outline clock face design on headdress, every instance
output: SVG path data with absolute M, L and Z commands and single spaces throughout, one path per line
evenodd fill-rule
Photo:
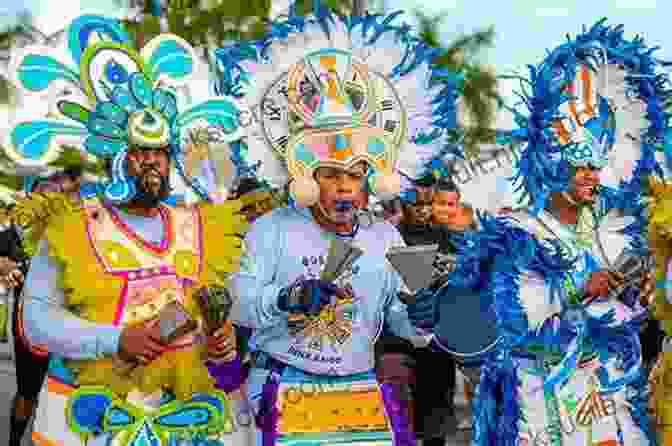
M 406 113 L 401 100 L 391 81 L 381 74 L 370 70 L 363 63 L 356 61 L 350 53 L 331 49 L 317 52 L 305 57 L 271 83 L 262 97 L 257 109 L 259 125 L 256 136 L 272 147 L 277 154 L 284 158 L 290 138 L 300 132 L 312 128 L 341 128 L 365 125 L 384 129 L 392 142 L 398 145 L 406 135 Z

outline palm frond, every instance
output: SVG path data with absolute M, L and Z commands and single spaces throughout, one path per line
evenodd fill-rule
M 463 80 L 459 88 L 461 92 L 464 111 L 467 115 L 466 127 L 458 132 L 464 146 L 466 155 L 477 153 L 479 144 L 489 144 L 495 142 L 495 132 L 493 127 L 500 98 L 497 91 L 497 76 L 492 70 L 476 61 L 476 57 L 486 48 L 494 46 L 495 32 L 493 27 L 477 30 L 472 33 L 463 35 L 446 45 L 441 42 L 440 26 L 450 12 L 443 12 L 436 15 L 430 16 L 417 9 L 414 13 L 417 22 L 419 35 L 427 45 L 443 49 L 434 61 L 437 65 L 444 66 L 454 72 L 463 74 Z
M 353 11 L 354 5 L 354 0 L 322 0 L 324 5 L 326 5 L 338 14 L 345 15 Z M 297 14 L 302 15 L 306 15 L 311 13 L 313 9 L 313 0 L 297 0 L 292 4 Z
M 75 147 L 67 146 L 62 146 L 60 155 L 56 160 L 49 164 L 49 166 L 54 168 L 65 169 L 73 167 L 81 168 L 84 171 L 96 175 L 103 175 L 105 171 L 103 160 L 91 160 L 83 158 L 81 151 Z
M 15 191 L 19 191 L 23 189 L 23 177 L 22 177 L 5 172 L 0 171 L 0 186 Z
M 14 93 L 14 87 L 8 79 L 0 75 L 0 104 L 8 104 L 10 103 Z

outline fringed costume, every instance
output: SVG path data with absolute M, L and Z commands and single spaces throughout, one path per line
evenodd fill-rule
M 672 382 L 670 378 L 672 374 L 672 349 L 669 336 L 672 336 L 672 300 L 670 290 L 670 275 L 672 271 L 672 234 L 670 230 L 672 226 L 672 186 L 668 182 L 655 179 L 651 179 L 650 183 L 649 222 L 648 230 L 649 244 L 655 258 L 656 285 L 656 291 L 653 314 L 655 318 L 659 320 L 666 337 L 663 343 L 662 352 L 654 369 L 651 373 L 651 406 L 655 412 L 660 444 L 665 445 L 672 443 Z
M 665 122 L 661 107 L 662 85 L 656 63 L 641 39 L 624 40 L 622 27 L 607 27 L 602 20 L 587 31 L 550 52 L 542 64 L 530 67 L 530 78 L 523 80 L 522 107 L 526 110 L 513 109 L 519 127 L 511 136 L 525 141 L 516 179 L 531 201 L 530 209 L 512 213 L 509 218 L 483 218 L 477 248 L 496 259 L 490 282 L 501 338 L 497 351 L 483 366 L 474 415 L 474 443 L 478 445 L 648 445 L 656 444 L 655 430 L 646 412 L 646 378 L 642 370 L 639 331 L 647 310 L 639 303 L 639 292 L 644 286 L 651 263 L 643 235 L 646 223 L 642 200 L 641 180 L 657 168 L 654 156 L 656 142 L 664 135 Z M 599 185 L 591 190 L 592 201 L 576 201 L 579 187 L 577 172 L 595 172 L 607 165 L 611 147 L 628 139 L 628 135 L 638 137 L 640 157 L 631 175 L 615 189 Z M 625 284 L 606 295 L 589 296 L 585 288 L 593 272 L 620 269 L 628 265 Z M 569 224 L 562 209 L 576 209 L 576 224 Z M 635 129 L 623 127 L 627 123 L 645 124 Z
M 385 201 L 399 193 L 399 179 L 394 171 L 400 150 L 411 150 L 419 140 L 433 141 L 446 129 L 455 127 L 456 76 L 429 64 L 437 53 L 412 36 L 397 12 L 389 16 L 339 17 L 318 3 L 311 16 L 291 15 L 288 19 L 271 24 L 269 34 L 260 40 L 217 50 L 218 93 L 237 96 L 256 118 L 249 127 L 244 153 L 257 168 L 257 174 L 276 187 L 284 187 L 289 177 L 290 206 L 274 210 L 256 220 L 247 236 L 245 261 L 233 282 L 240 299 L 235 322 L 255 329 L 252 338 L 253 366 L 248 383 L 250 399 L 257 413 L 257 445 L 294 444 L 374 444 L 415 445 L 408 415 L 408 408 L 397 385 L 376 382 L 373 372 L 373 346 L 385 320 L 394 333 L 405 338 L 420 340 L 397 296 L 401 282 L 384 257 L 390 247 L 404 245 L 399 233 L 388 223 L 356 224 L 351 234 L 334 234 L 321 228 L 308 208 L 318 206 L 319 188 L 313 176 L 318 167 L 350 168 L 364 161 L 369 167 L 365 189 Z M 290 330 L 287 313 L 278 308 L 278 295 L 297 281 L 319 279 L 333 239 L 347 240 L 364 253 L 335 283 L 349 295 L 325 307 L 317 316 L 310 316 L 306 327 L 297 331 Z
M 75 206 L 53 206 L 54 199 L 24 207 L 25 224 L 43 228 L 26 282 L 25 305 L 21 321 L 27 339 L 35 349 L 48 350 L 52 358 L 48 379 L 42 389 L 32 440 L 38 445 L 159 445 L 194 444 L 246 445 L 247 438 L 238 425 L 235 406 L 225 392 L 237 388 L 243 378 L 235 363 L 209 362 L 205 354 L 204 305 L 196 296 L 200 290 L 224 288 L 228 274 L 237 269 L 241 250 L 241 235 L 247 228 L 240 201 L 221 202 L 222 178 L 202 173 L 214 167 L 206 148 L 224 150 L 238 138 L 238 110 L 230 100 L 210 99 L 194 105 L 178 93 L 195 75 L 199 62 L 192 47 L 176 36 L 162 35 L 150 41 L 141 51 L 134 50 L 119 21 L 97 16 L 81 16 L 68 27 L 68 48 L 77 69 L 69 67 L 47 48 L 30 48 L 13 60 L 17 80 L 26 93 L 48 92 L 56 111 L 51 117 L 16 123 L 5 151 L 10 160 L 25 169 L 41 167 L 57 158 L 63 143 L 81 149 L 82 155 L 110 161 L 110 181 L 96 184 L 93 194 Z M 129 150 L 165 150 L 187 185 L 191 186 L 202 201 L 193 207 L 159 204 L 157 217 L 144 217 L 125 212 L 122 207 L 136 196 L 138 181 L 126 172 Z M 169 341 L 167 351 L 146 366 L 123 361 L 117 356 L 122 328 L 152 320 L 175 306 L 183 308 L 198 327 Z M 226 136 L 213 145 L 196 137 L 207 126 Z

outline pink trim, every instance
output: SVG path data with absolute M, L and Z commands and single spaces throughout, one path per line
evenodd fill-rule
M 94 217 L 89 215 L 88 211 L 83 214 L 87 237 L 98 263 L 102 266 L 105 271 L 109 273 L 113 273 L 113 270 L 107 265 L 102 256 L 99 252 L 96 245 L 92 231 L 92 220 L 95 220 Z M 93 207 L 90 207 L 92 213 L 100 212 L 100 208 Z
M 124 284 L 120 294 L 119 302 L 117 308 L 114 321 L 114 326 L 120 326 L 128 300 L 129 284 L 133 281 L 141 281 L 166 277 L 174 279 L 181 285 L 183 294 L 186 290 L 185 289 L 183 278 L 176 275 L 174 266 L 167 266 L 166 265 L 156 268 L 145 268 L 113 274 L 124 281 Z M 130 278 L 131 275 L 136 274 L 140 275 L 144 272 L 151 269 L 159 269 L 159 273 L 151 272 L 144 277 Z
M 56 384 L 64 386 L 73 390 L 77 389 L 79 386 L 66 383 L 62 380 L 52 375 L 48 375 L 47 378 L 48 379 L 56 383 Z
M 107 205 L 103 202 L 102 206 L 110 215 L 112 223 L 121 230 L 121 231 L 129 241 L 140 244 L 144 248 L 157 255 L 165 255 L 169 250 L 175 239 L 173 216 L 170 211 L 162 205 L 158 208 L 164 227 L 162 239 L 159 245 L 146 240 L 125 222 L 123 220 L 115 208 Z
M 194 283 L 198 281 L 198 277 L 203 270 L 203 265 L 204 261 L 203 257 L 203 232 L 202 217 L 199 206 L 194 206 L 193 217 L 195 225 L 195 231 L 196 233 L 195 240 L 197 244 L 196 248 L 198 259 L 198 268 Z
M 119 326 L 124 313 L 124 310 L 127 302 L 128 294 L 128 273 L 120 274 L 119 275 L 124 280 L 124 284 L 121 291 L 114 321 L 114 326 Z

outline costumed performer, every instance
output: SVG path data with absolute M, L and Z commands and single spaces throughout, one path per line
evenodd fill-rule
M 308 17 L 291 15 L 289 20 L 272 24 L 270 34 L 259 41 L 218 50 L 219 93 L 239 95 L 241 102 L 259 112 L 260 120 L 248 128 L 247 149 L 250 162 L 261 162 L 257 174 L 282 187 L 289 170 L 291 206 L 276 209 L 256 220 L 245 240 L 246 256 L 232 282 L 238 297 L 234 320 L 255 330 L 251 342 L 253 364 L 247 387 L 257 415 L 258 445 L 285 444 L 300 440 L 304 444 L 415 444 L 406 406 L 395 383 L 383 382 L 378 386 L 373 371 L 373 345 L 385 320 L 394 334 L 410 340 L 415 346 L 426 344 L 426 338 L 418 335 L 397 295 L 403 284 L 384 257 L 389 248 L 404 245 L 399 233 L 387 222 L 364 224 L 355 216 L 363 194 L 372 193 L 385 202 L 400 192 L 394 169 L 399 149 L 413 143 L 423 129 L 427 134 L 454 126 L 454 87 L 443 81 L 431 82 L 432 69 L 428 63 L 437 53 L 418 42 L 396 16 L 339 17 L 319 5 Z M 325 267 L 341 249 L 362 255 L 345 265 L 340 276 L 328 277 Z
M 657 362 L 651 373 L 651 400 L 650 405 L 655 414 L 660 444 L 665 445 L 672 442 L 672 398 L 670 377 L 672 372 L 672 350 L 670 338 L 672 331 L 672 300 L 670 290 L 670 280 L 672 253 L 672 216 L 671 207 L 672 187 L 667 181 L 651 178 L 649 183 L 651 198 L 649 205 L 649 223 L 648 232 L 649 244 L 655 258 L 657 286 L 653 306 L 653 314 L 660 322 L 666 336 L 662 343 L 662 349 Z
M 76 18 L 68 28 L 69 49 L 80 75 L 41 48 L 30 48 L 14 63 L 20 86 L 32 92 L 55 87 L 49 84 L 61 76 L 78 87 L 86 102 L 56 96 L 59 118 L 18 122 L 10 133 L 6 153 L 18 166 L 45 165 L 56 156 L 63 136 L 76 137 L 72 143 L 84 153 L 111 160 L 111 178 L 99 196 L 90 197 L 77 206 L 56 197 L 33 217 L 44 221 L 46 229 L 33 258 L 24 289 L 23 330 L 30 345 L 48 350 L 54 364 L 41 391 L 32 440 L 39 445 L 74 445 L 197 444 L 206 440 L 213 444 L 246 444 L 245 432 L 237 430 L 234 408 L 225 392 L 226 369 L 235 362 L 235 335 L 226 319 L 232 302 L 225 288 L 227 274 L 236 269 L 241 252 L 241 234 L 247 229 L 239 201 L 218 202 L 196 177 L 186 174 L 184 160 L 205 148 L 191 141 L 190 135 L 206 125 L 225 129 L 232 141 L 237 137 L 239 110 L 228 100 L 211 99 L 180 111 L 183 102 L 173 87 L 187 81 L 198 63 L 193 49 L 184 40 L 172 35 L 159 35 L 137 53 L 118 20 L 92 15 Z M 170 207 L 160 202 L 169 195 L 171 161 L 188 185 L 205 201 L 189 207 Z
M 526 142 L 517 166 L 517 180 L 531 202 L 529 209 L 511 213 L 507 219 L 482 219 L 482 244 L 495 260 L 491 286 L 501 339 L 497 354 L 485 360 L 475 401 L 474 442 L 479 445 L 550 444 L 639 445 L 656 444 L 655 434 L 646 411 L 646 378 L 642 368 L 639 332 L 647 310 L 641 303 L 652 289 L 650 258 L 642 232 L 647 224 L 642 203 L 642 179 L 656 169 L 654 141 L 664 130 L 659 98 L 663 91 L 655 61 L 641 40 L 624 41 L 622 27 L 607 27 L 602 20 L 576 38 L 549 52 L 543 64 L 530 68 L 530 78 L 523 81 L 525 113 L 513 109 L 519 128 L 511 135 Z M 600 185 L 600 177 L 609 160 L 610 151 L 632 135 L 641 135 L 640 157 L 632 173 L 615 189 Z M 634 120 L 626 114 L 641 102 L 646 113 Z M 638 123 L 647 118 L 646 128 L 629 129 L 628 123 Z

